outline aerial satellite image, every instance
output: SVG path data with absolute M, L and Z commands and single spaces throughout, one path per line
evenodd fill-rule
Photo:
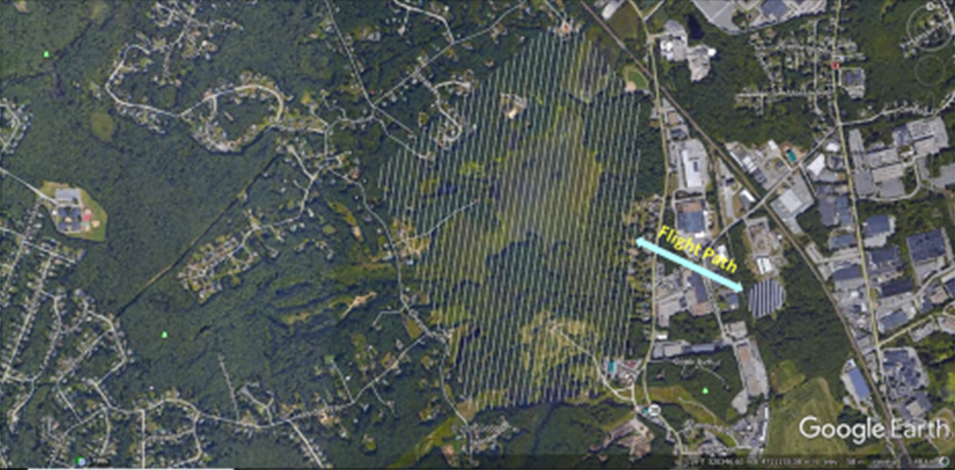
M 942 0 L 0 0 L 0 468 L 427 468 L 738 469 L 955 468 L 955 3 Z

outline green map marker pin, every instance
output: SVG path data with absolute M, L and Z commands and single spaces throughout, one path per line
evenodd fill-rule
M 702 393 L 705 395 L 709 393 L 709 389 L 706 387 L 705 387 L 702 389 Z
M 50 56 L 50 54 L 48 50 L 44 50 L 43 55 L 44 58 L 49 58 Z
M 161 336 L 161 338 L 165 339 L 168 338 L 168 333 L 166 331 L 162 331 Z

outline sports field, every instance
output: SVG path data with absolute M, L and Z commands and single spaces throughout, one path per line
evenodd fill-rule
M 632 65 L 627 65 L 623 67 L 622 74 L 627 82 L 632 83 L 636 89 L 646 89 L 650 86 L 648 80 L 639 69 Z

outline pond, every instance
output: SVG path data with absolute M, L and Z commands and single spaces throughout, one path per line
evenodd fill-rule
M 685 20 L 687 24 L 688 33 L 689 39 L 695 41 L 699 41 L 704 38 L 705 34 L 700 24 L 696 18 L 694 14 L 685 15 Z

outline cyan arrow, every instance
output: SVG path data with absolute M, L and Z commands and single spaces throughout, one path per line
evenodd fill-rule
M 730 280 L 690 261 L 656 245 L 647 241 L 641 237 L 636 240 L 637 246 L 648 250 L 697 273 L 725 286 L 730 288 L 733 292 L 738 293 L 742 291 L 742 285 L 736 282 Z

